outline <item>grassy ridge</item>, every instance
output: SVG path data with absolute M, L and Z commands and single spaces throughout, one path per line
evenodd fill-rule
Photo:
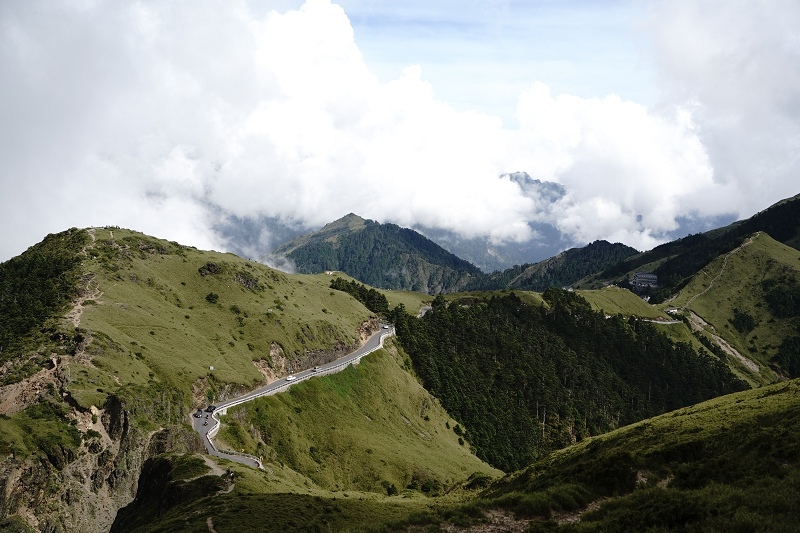
M 758 363 L 761 368 L 761 382 L 775 381 L 775 377 L 769 366 L 783 340 L 797 329 L 793 319 L 775 317 L 765 299 L 764 281 L 787 275 L 794 279 L 800 278 L 800 265 L 798 251 L 776 241 L 764 233 L 759 233 L 736 250 L 715 260 L 698 273 L 677 296 L 664 305 L 690 309 L 714 327 L 712 332 L 719 335 L 742 354 Z M 743 327 L 739 327 L 734 323 L 737 313 L 752 319 Z
M 227 383 L 249 388 L 265 379 L 252 362 L 262 359 L 278 375 L 295 370 L 308 351 L 358 345 L 357 329 L 370 313 L 346 294 L 328 289 L 329 276 L 290 276 L 229 254 L 201 251 L 154 239 L 127 230 L 98 230 L 91 260 L 84 268 L 92 276 L 98 292 L 95 303 L 86 307 L 80 325 L 91 332 L 95 340 L 90 346 L 94 364 L 102 375 L 89 375 L 72 383 L 71 390 L 76 398 L 95 403 L 100 400 L 93 385 L 114 376 L 126 384 L 144 384 L 151 380 L 163 381 L 186 391 L 201 378 L 218 388 Z M 277 360 L 269 355 L 277 349 L 284 360 Z M 81 366 L 74 374 L 92 371 Z
M 75 406 L 86 414 L 91 407 L 102 407 L 111 394 L 122 399 L 138 424 L 147 429 L 181 422 L 193 405 L 261 383 L 266 379 L 254 362 L 276 377 L 313 363 L 314 353 L 359 345 L 359 328 L 371 313 L 347 294 L 329 289 L 330 276 L 290 276 L 230 254 L 201 251 L 127 230 L 94 228 L 87 230 L 73 230 L 50 236 L 18 258 L 2 264 L 2 280 L 6 297 L 3 309 L 25 314 L 15 320 L 36 318 L 38 326 L 4 330 L 22 338 L 31 329 L 30 339 L 41 354 L 19 359 L 4 370 L 3 382 L 16 383 L 39 371 L 38 381 L 26 385 L 40 404 L 4 405 L 5 414 L 0 420 L 0 452 L 24 458 L 31 454 L 45 454 L 58 469 L 84 451 L 80 441 L 93 439 L 84 425 L 77 431 Z M 64 316 L 78 296 L 78 328 Z M 27 294 L 13 299 L 17 289 Z

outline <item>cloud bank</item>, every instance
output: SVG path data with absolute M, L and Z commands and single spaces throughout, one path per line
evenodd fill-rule
M 296 10 L 255 13 L 246 2 L 70 3 L 7 2 L 0 5 L 0 208 L 5 233 L 0 252 L 3 261 L 49 233 L 75 226 L 114 224 L 204 248 L 226 249 L 227 244 L 214 228 L 224 219 L 258 220 L 262 216 L 309 228 L 325 224 L 351 211 L 378 221 L 443 229 L 496 242 L 535 240 L 530 222 L 551 223 L 577 243 L 604 238 L 645 250 L 678 231 L 681 219 L 749 214 L 797 191 L 798 139 L 800 81 L 797 39 L 789 40 L 799 16 L 788 1 L 782 14 L 717 21 L 699 7 L 673 9 L 653 4 L 654 52 L 665 78 L 663 103 L 655 110 L 613 95 L 591 98 L 552 93 L 545 82 L 532 80 L 517 102 L 518 128 L 506 128 L 498 117 L 473 111 L 459 111 L 437 98 L 420 68 L 411 64 L 396 79 L 381 83 L 366 65 L 345 11 L 326 0 L 309 0 Z M 501 175 L 517 171 L 560 185 L 566 193 L 555 200 L 540 197 Z M 755 28 L 747 44 L 732 45 Z M 686 32 L 706 52 L 698 55 Z

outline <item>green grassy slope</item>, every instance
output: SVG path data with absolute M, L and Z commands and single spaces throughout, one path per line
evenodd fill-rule
M 662 306 L 690 310 L 708 324 L 703 330 L 706 335 L 718 335 L 742 355 L 757 364 L 760 368 L 754 375 L 758 382 L 770 382 L 776 379 L 770 367 L 782 341 L 796 330 L 795 318 L 775 316 L 766 300 L 765 282 L 783 277 L 795 280 L 800 279 L 800 255 L 797 250 L 776 241 L 764 233 L 758 233 L 735 250 L 718 258 L 698 273 L 676 297 L 669 300 Z M 736 322 L 738 314 L 740 322 Z
M 545 459 L 496 483 L 484 496 L 483 507 L 509 507 L 522 516 L 534 517 L 530 531 L 794 531 L 800 517 L 800 508 L 795 504 L 800 498 L 800 382 L 793 381 L 721 397 L 632 425 L 554 453 Z
M 384 492 L 390 484 L 400 489 L 411 485 L 429 492 L 441 492 L 464 480 L 475 472 L 489 474 L 498 472 L 477 459 L 453 431 L 455 424 L 438 402 L 401 366 L 410 367 L 410 361 L 392 348 L 393 356 L 385 349 L 372 354 L 357 365 L 337 374 L 307 381 L 291 388 L 287 393 L 260 399 L 236 408 L 222 420 L 229 424 L 220 434 L 220 440 L 235 448 L 242 448 L 263 457 L 271 463 L 282 463 L 312 480 L 316 485 L 331 490 L 356 490 Z
M 440 498 L 415 497 L 411 494 L 391 497 L 356 491 L 326 492 L 312 483 L 302 486 L 302 477 L 276 462 L 264 473 L 234 466 L 238 481 L 232 493 L 220 494 L 212 479 L 192 482 L 207 487 L 205 493 L 175 506 L 160 517 L 133 531 L 205 531 L 208 523 L 243 532 L 269 530 L 294 531 L 408 531 L 410 526 L 436 530 L 450 522 L 463 527 L 489 521 L 500 509 L 512 512 L 527 531 L 793 531 L 800 516 L 796 503 L 800 497 L 800 383 L 796 380 L 725 396 L 649 419 L 588 440 L 551 454 L 527 468 L 495 482 L 481 494 L 457 491 Z
M 329 290 L 329 276 L 291 276 L 229 254 L 195 250 L 124 230 L 97 230 L 90 253 L 97 258 L 86 262 L 85 273 L 93 278 L 89 285 L 93 304 L 85 306 L 80 325 L 96 339 L 90 346 L 94 367 L 126 384 L 142 384 L 150 380 L 163 381 L 186 391 L 201 378 L 219 387 L 227 383 L 249 388 L 265 379 L 252 362 L 262 360 L 277 375 L 295 370 L 307 352 L 358 345 L 358 328 L 370 313 L 344 292 Z M 70 387 L 77 399 L 82 396 L 81 383 L 76 381 Z M 270 356 L 278 347 L 285 361 Z
M 602 310 L 607 314 L 612 315 L 621 314 L 627 317 L 634 316 L 651 319 L 672 320 L 663 310 L 649 304 L 640 297 L 628 290 L 611 285 L 602 289 L 592 290 L 580 290 L 576 292 L 590 303 L 593 309 Z
M 43 267 L 52 269 L 67 261 L 72 266 L 68 285 L 59 279 L 32 281 L 37 287 L 53 287 L 33 310 L 48 308 L 30 336 L 40 353 L 18 358 L 3 368 L 2 382 L 14 384 L 2 395 L 3 431 L 0 437 L 0 451 L 22 458 L 42 452 L 61 467 L 82 453 L 81 437 L 89 444 L 92 433 L 77 433 L 75 422 L 94 408 L 102 408 L 109 396 L 121 397 L 144 429 L 179 423 L 192 407 L 214 398 L 229 396 L 273 378 L 331 358 L 360 344 L 360 328 L 370 315 L 369 311 L 347 294 L 329 289 L 330 276 L 291 276 L 232 255 L 199 250 L 127 230 L 92 228 L 51 236 L 20 259 L 4 263 L 4 280 L 13 287 L 21 284 L 10 269 L 30 256 L 40 269 L 23 268 L 34 278 Z M 45 305 L 51 293 L 80 302 L 70 314 L 71 304 Z M 47 263 L 52 255 L 59 260 Z
M 338 374 L 315 378 L 292 387 L 288 392 L 250 402 L 230 411 L 222 420 L 226 425 L 217 439 L 229 446 L 264 455 L 265 471 L 258 471 L 221 461 L 220 466 L 233 468 L 237 480 L 231 493 L 221 493 L 217 475 L 173 486 L 154 502 L 145 493 L 124 515 L 131 517 L 126 531 L 202 531 L 210 519 L 217 530 L 258 531 L 379 531 L 394 523 L 405 523 L 432 509 L 447 509 L 471 496 L 460 487 L 470 478 L 496 477 L 500 472 L 479 461 L 453 431 L 455 423 L 423 388 L 402 368 L 409 361 L 391 345 L 364 358 L 360 364 Z M 175 503 L 166 513 L 159 502 L 166 499 Z M 186 459 L 178 459 L 174 468 L 183 465 Z

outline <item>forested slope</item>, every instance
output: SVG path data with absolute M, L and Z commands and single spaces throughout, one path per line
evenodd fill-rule
M 84 230 L 73 229 L 49 235 L 40 243 L 31 247 L 21 255 L 0 264 L 0 364 L 10 361 L 11 372 L 8 367 L 0 378 L 0 385 L 16 381 L 36 371 L 46 359 L 46 355 L 32 354 L 29 358 L 26 352 L 49 340 L 48 335 L 56 335 L 55 327 L 47 328 L 44 324 L 59 312 L 65 309 L 78 292 L 78 282 L 82 273 L 80 269 L 81 258 L 79 253 L 90 238 Z
M 585 277 L 610 267 L 629 257 L 639 253 L 635 249 L 620 243 L 610 243 L 606 241 L 596 241 L 582 248 L 572 248 L 539 263 L 518 265 L 508 269 L 473 279 L 465 290 L 498 290 L 505 289 L 528 290 L 541 292 L 551 287 L 561 288 L 572 285 Z
M 451 415 L 462 424 L 479 457 L 505 471 L 519 468 L 545 453 L 589 436 L 680 407 L 747 387 L 733 375 L 723 362 L 705 353 L 697 354 L 689 344 L 672 342 L 649 323 L 617 316 L 609 318 L 592 310 L 587 302 L 574 293 L 550 288 L 544 295 L 550 307 L 527 305 L 514 294 L 447 305 L 442 297 L 437 297 L 432 310 L 419 320 L 405 313 L 402 307 L 391 312 L 399 337 L 425 387 L 438 397 Z
M 380 224 L 351 214 L 330 224 L 314 234 L 301 237 L 279 247 L 274 253 L 293 260 L 299 273 L 315 273 L 334 270 L 341 271 L 371 286 L 387 289 L 410 290 L 434 294 L 462 288 L 473 277 L 481 274 L 478 268 L 448 252 L 433 242 L 415 231 L 392 224 Z

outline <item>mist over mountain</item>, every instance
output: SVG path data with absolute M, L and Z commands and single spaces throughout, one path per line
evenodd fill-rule
M 416 231 L 454 255 L 471 263 L 485 273 L 505 270 L 520 265 L 529 265 L 543 261 L 571 248 L 580 248 L 590 243 L 576 240 L 572 234 L 559 228 L 553 221 L 558 218 L 554 210 L 567 199 L 567 188 L 559 183 L 534 179 L 525 172 L 513 172 L 500 175 L 498 180 L 512 184 L 522 196 L 533 202 L 535 214 L 530 216 L 526 224 L 531 239 L 522 241 L 495 239 L 488 236 L 468 237 L 457 231 L 440 226 L 415 223 L 407 227 Z M 226 249 L 242 257 L 257 258 L 264 263 L 288 272 L 294 272 L 294 265 L 284 257 L 270 253 L 278 246 L 304 234 L 321 230 L 322 226 L 310 226 L 299 221 L 276 216 L 240 217 L 227 213 L 220 212 L 214 230 Z M 732 223 L 735 217 L 731 215 L 680 217 L 674 230 L 660 235 L 663 241 L 675 240 L 690 234 L 706 231 Z M 598 240 L 612 240 L 610 234 Z M 383 223 L 393 221 L 376 221 Z

